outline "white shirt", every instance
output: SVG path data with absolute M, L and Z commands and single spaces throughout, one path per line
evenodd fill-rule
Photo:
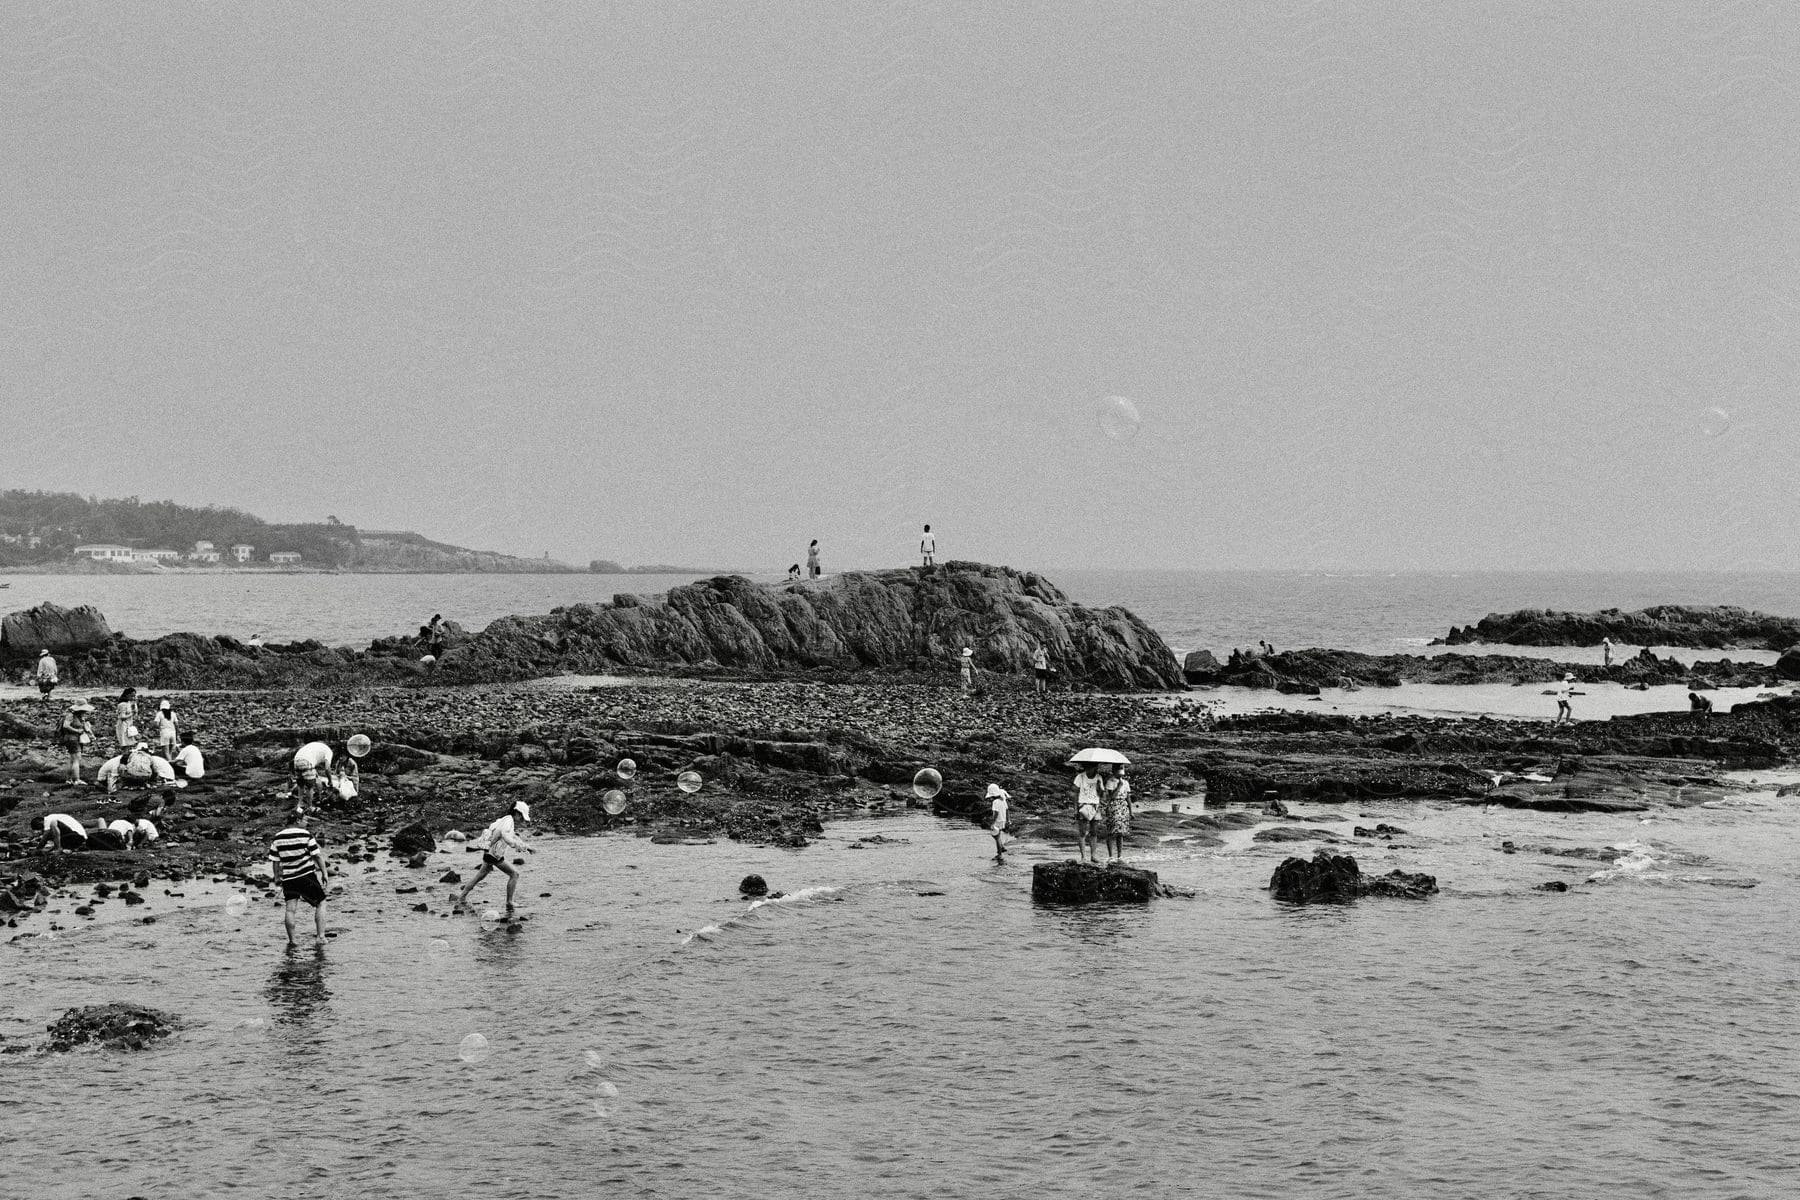
M 1008 808 L 1007 796 L 1002 795 L 994 798 L 991 803 L 991 809 L 993 813 L 992 829 L 996 832 L 1004 830 L 1007 824 Z
M 121 819 L 115 819 L 106 825 L 107 829 L 118 834 L 129 841 L 135 830 L 134 823 Z
M 123 755 L 117 755 L 102 763 L 96 773 L 96 780 L 100 782 L 109 782 L 118 778 L 122 764 Z
M 80 822 L 65 814 L 54 813 L 46 815 L 45 822 L 45 829 L 47 833 L 52 825 L 61 826 L 64 831 L 73 833 L 85 838 L 87 834 L 87 830 Z
M 159 780 L 167 782 L 175 780 L 175 773 L 172 765 L 168 760 L 159 756 L 151 755 L 153 773 Z
M 175 761 L 183 764 L 188 779 L 198 779 L 204 776 L 204 762 L 201 753 L 195 745 L 189 744 L 182 747 L 175 757 Z
M 509 813 L 490 825 L 481 836 L 486 839 L 488 852 L 499 858 L 505 845 L 510 845 L 522 851 L 527 847 L 516 835 L 514 817 Z
M 1077 808 L 1091 805 L 1097 807 L 1099 803 L 1099 791 L 1101 778 L 1097 773 L 1090 777 L 1084 772 L 1078 772 L 1073 779 L 1077 792 Z
M 159 741 L 173 741 L 176 737 L 176 722 L 172 712 L 160 709 L 156 719 L 156 726 Z
M 36 674 L 37 679 L 55 682 L 58 677 L 58 670 L 56 662 L 52 656 L 45 656 L 38 659 Z
M 935 551 L 935 535 L 928 532 L 923 534 L 920 545 L 922 552 L 931 553 Z
M 135 828 L 141 840 L 151 842 L 158 840 L 161 835 L 154 823 L 141 817 L 136 822 Z
M 314 742 L 304 745 L 296 754 L 292 763 L 296 769 L 307 769 L 322 770 L 330 767 L 334 756 L 330 748 L 325 742 Z

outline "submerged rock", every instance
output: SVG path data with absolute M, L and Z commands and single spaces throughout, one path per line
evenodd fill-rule
M 768 895 L 768 887 L 763 877 L 758 874 L 749 874 L 741 881 L 739 887 L 740 894 L 749 897 L 761 897 Z
M 49 1049 L 61 1052 L 86 1044 L 96 1044 L 106 1048 L 134 1050 L 143 1049 L 152 1042 L 167 1036 L 180 1026 L 179 1019 L 172 1014 L 146 1006 L 125 1002 L 112 1003 L 70 1009 L 47 1029 L 50 1034 Z
M 1063 904 L 1118 903 L 1148 903 L 1153 896 L 1162 894 L 1157 875 L 1152 871 L 1115 864 L 1103 868 L 1095 864 L 1073 860 L 1034 865 L 1032 894 L 1034 901 Z
M 1384 876 L 1368 877 L 1363 875 L 1355 858 L 1349 855 L 1335 855 L 1321 848 L 1311 861 L 1296 857 L 1289 857 L 1275 869 L 1270 882 L 1270 890 L 1276 899 L 1292 903 L 1340 903 L 1370 895 L 1420 899 L 1437 892 L 1435 877 L 1423 874 L 1410 874 L 1395 870 Z

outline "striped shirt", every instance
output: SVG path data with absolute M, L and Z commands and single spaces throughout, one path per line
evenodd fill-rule
M 317 870 L 316 858 L 320 850 L 318 842 L 305 827 L 296 826 L 283 829 L 272 842 L 269 858 L 275 867 L 279 881 L 296 880 Z

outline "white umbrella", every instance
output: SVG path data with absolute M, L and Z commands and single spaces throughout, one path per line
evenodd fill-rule
M 1071 764 L 1102 763 L 1128 765 L 1130 761 L 1124 754 L 1110 748 L 1090 747 L 1078 752 L 1069 760 Z

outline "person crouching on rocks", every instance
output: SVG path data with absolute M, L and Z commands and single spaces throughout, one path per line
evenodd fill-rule
M 326 742 L 314 741 L 303 745 L 296 753 L 292 762 L 293 793 L 297 803 L 302 804 L 311 801 L 315 807 L 322 801 L 331 785 L 331 769 L 334 757 L 332 748 Z
M 536 853 L 517 836 L 520 826 L 531 823 L 529 804 L 518 800 L 507 813 L 492 823 L 477 839 L 486 841 L 480 867 L 476 873 L 459 891 L 454 906 L 455 910 L 461 910 L 470 891 L 492 871 L 497 869 L 508 876 L 506 896 L 506 913 L 510 916 L 514 911 L 514 898 L 520 874 L 504 857 L 506 848 L 510 846 L 528 853 Z
M 88 844 L 88 831 L 82 823 L 69 815 L 60 813 L 51 813 L 33 820 L 31 828 L 42 833 L 44 846 L 55 853 L 86 849 Z
M 1099 831 L 1101 792 L 1101 778 L 1098 773 L 1098 764 L 1090 762 L 1081 764 L 1081 770 L 1073 777 L 1076 796 L 1076 825 L 1078 858 L 1098 863 L 1099 859 L 1095 844 Z
M 275 881 L 281 885 L 284 898 L 284 923 L 289 947 L 296 946 L 295 924 L 299 902 L 304 901 L 314 909 L 316 938 L 321 945 L 326 939 L 326 892 L 324 886 L 326 867 L 323 852 L 317 840 L 307 827 L 308 818 L 303 807 L 296 807 L 289 824 L 278 833 L 272 841 L 269 856 Z

